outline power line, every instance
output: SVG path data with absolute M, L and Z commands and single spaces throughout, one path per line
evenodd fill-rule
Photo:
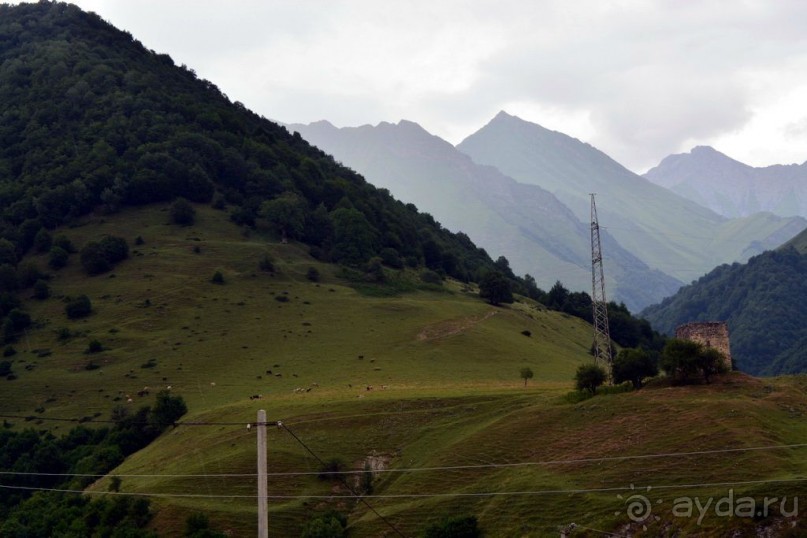
M 757 446 L 682 452 L 656 453 L 633 455 L 551 460 L 528 462 L 498 463 L 410 468 L 391 468 L 374 470 L 373 473 L 389 473 L 455 471 L 495 468 L 508 468 L 534 466 L 563 465 L 586 463 L 599 463 L 613 461 L 625 461 L 647 459 L 697 456 L 717 454 L 785 449 L 806 448 L 807 443 L 796 444 Z M 32 472 L 0 471 L 0 475 L 15 476 L 37 476 L 101 478 L 107 476 L 115 476 L 123 478 L 240 478 L 256 477 L 257 473 L 179 474 L 123 474 L 41 473 Z M 316 475 L 360 475 L 368 472 L 361 470 L 343 471 L 296 471 L 268 473 L 268 476 L 278 477 Z M 276 422 L 267 422 L 266 425 L 276 425 Z M 290 432 L 284 423 L 283 428 Z
M 396 526 L 377 511 L 367 502 L 363 495 L 358 495 L 355 491 L 342 476 L 338 476 L 339 479 L 343 484 L 352 494 L 378 517 L 383 521 L 397 534 L 403 538 L 407 538 Z M 277 424 L 284 429 L 313 457 L 318 460 L 321 465 L 325 466 L 325 462 L 311 449 L 290 429 L 285 424 L 279 423 Z
M 409 499 L 432 498 L 467 497 L 537 496 L 546 495 L 560 495 L 621 492 L 639 489 L 662 490 L 670 490 L 768 484 L 807 483 L 807 478 L 785 478 L 779 479 L 683 484 L 675 484 L 652 486 L 620 486 L 596 488 L 573 489 L 533 490 L 495 492 L 459 492 L 407 494 L 374 494 L 366 495 L 358 494 L 347 485 L 352 494 L 306 495 L 269 495 L 268 498 L 282 500 L 319 499 L 325 500 L 342 499 L 355 499 L 363 502 L 377 515 L 403 536 L 391 523 L 369 506 L 364 499 Z M 146 497 L 232 499 L 256 499 L 258 495 L 213 495 L 215 494 L 122 492 L 82 490 L 21 486 L 0 485 L 0 489 L 58 492 L 65 493 L 100 495 L 125 495 Z
M 19 419 L 29 421 L 44 421 L 81 423 L 110 424 L 120 424 L 144 426 L 148 425 L 163 426 L 236 426 L 245 427 L 249 422 L 232 422 L 210 421 L 182 421 L 167 423 L 144 421 L 138 422 L 118 421 L 107 419 L 98 419 L 86 417 L 82 418 L 66 418 L 44 417 L 33 415 L 10 415 L 0 414 L 0 418 Z M 275 425 L 277 421 L 268 421 L 267 424 Z

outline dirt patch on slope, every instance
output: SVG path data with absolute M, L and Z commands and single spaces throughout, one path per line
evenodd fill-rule
M 497 314 L 498 310 L 490 310 L 484 314 L 476 316 L 470 316 L 448 320 L 427 326 L 418 333 L 416 339 L 419 341 L 427 341 L 450 337 L 461 333 Z

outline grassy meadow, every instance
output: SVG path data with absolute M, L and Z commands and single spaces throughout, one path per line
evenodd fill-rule
M 806 476 L 807 462 L 799 448 L 630 459 L 620 457 L 801 443 L 807 434 L 804 378 L 756 379 L 734 373 L 709 386 L 671 387 L 659 381 L 640 391 L 605 394 L 581 401 L 569 395 L 576 366 L 589 359 L 591 328 L 582 321 L 522 300 L 506 307 L 492 307 L 458 282 L 447 282 L 442 289 L 422 285 L 414 273 L 389 274 L 390 286 L 351 284 L 337 267 L 315 261 L 302 246 L 283 244 L 262 233 L 245 234 L 220 211 L 198 206 L 197 223 L 187 228 L 169 224 L 167 206 L 150 206 L 110 216 L 97 216 L 64 231 L 77 247 L 106 233 L 127 238 L 131 256 L 108 274 L 86 277 L 76 256 L 51 279 L 52 298 L 25 302 L 37 325 L 18 340 L 12 368 L 18 379 L 1 383 L 0 412 L 35 418 L 10 420 L 14 427 L 48 428 L 58 435 L 74 425 L 39 418 L 108 418 L 113 406 L 151 404 L 155 392 L 167 387 L 184 398 L 190 411 L 182 420 L 221 424 L 175 427 L 116 469 L 123 493 L 150 494 L 156 511 L 153 528 L 164 535 L 180 535 L 189 513 L 208 513 L 213 527 L 235 536 L 253 536 L 256 530 L 255 429 L 246 429 L 260 408 L 289 427 L 269 429 L 270 536 L 297 536 L 305 520 L 331 507 L 348 514 L 351 536 L 394 536 L 392 529 L 364 505 L 338 496 L 350 493 L 339 481 L 318 479 L 321 463 L 292 436 L 291 431 L 321 460 L 340 459 L 345 470 L 376 469 L 368 502 L 406 536 L 417 536 L 427 524 L 449 515 L 475 515 L 488 536 L 546 536 L 573 522 L 583 527 L 575 535 L 596 535 L 596 530 L 651 536 L 672 532 L 722 536 L 727 521 L 710 515 L 701 522 L 669 516 L 672 498 L 683 495 L 724 495 L 728 486 L 706 488 L 692 484 L 747 482 L 735 488 L 756 496 L 797 494 L 801 483 L 749 483 Z M 653 486 L 662 521 L 630 525 L 622 497 L 631 496 L 630 486 Z M 67 320 L 62 299 L 85 293 L 92 299 L 94 314 L 83 320 Z M 744 532 L 760 522 L 736 518 L 729 523 Z M 536 376 L 525 386 L 518 370 L 528 365 Z M 276 273 L 258 270 L 267 253 L 274 262 Z M 90 493 L 107 492 L 109 477 L 91 486 Z M 101 353 L 85 353 L 92 339 L 102 343 Z M 305 278 L 310 266 L 320 271 L 319 283 Z M 224 285 L 210 282 L 216 270 L 224 275 Z

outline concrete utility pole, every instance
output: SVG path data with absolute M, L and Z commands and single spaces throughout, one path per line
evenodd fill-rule
M 258 538 L 268 538 L 268 488 L 267 465 L 267 435 L 266 410 L 259 410 L 257 413 L 257 454 L 258 488 Z

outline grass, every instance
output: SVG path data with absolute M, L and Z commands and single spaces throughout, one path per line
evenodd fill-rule
M 168 385 L 189 404 L 187 420 L 230 424 L 174 428 L 118 468 L 123 492 L 214 497 L 152 497 L 157 510 L 154 527 L 167 535 L 180 534 L 189 513 L 207 512 L 214 527 L 238 536 L 255 535 L 255 512 L 255 431 L 245 428 L 263 408 L 272 420 L 280 420 L 323 460 L 338 458 L 360 471 L 369 460 L 393 470 L 563 460 L 552 464 L 379 473 L 374 479 L 374 495 L 399 495 L 369 499 L 373 506 L 409 537 L 446 515 L 474 514 L 490 536 L 541 536 L 572 522 L 592 528 L 624 532 L 628 521 L 620 495 L 629 496 L 629 485 L 676 486 L 706 482 L 731 482 L 805 476 L 804 449 L 740 452 L 693 456 L 599 461 L 595 458 L 799 443 L 807 432 L 804 378 L 762 381 L 733 374 L 710 386 L 671 387 L 659 382 L 637 392 L 613 391 L 580 401 L 568 397 L 576 367 L 587 359 L 591 328 L 579 320 L 524 302 L 494 309 L 451 281 L 438 291 L 419 288 L 367 294 L 295 245 L 283 245 L 260 233 L 246 237 L 218 211 L 198 207 L 195 227 L 170 226 L 165 208 L 149 207 L 91 221 L 66 232 L 78 246 L 105 233 L 145 240 L 111 275 L 84 276 L 75 258 L 51 280 L 54 299 L 26 302 L 38 326 L 18 342 L 12 366 L 19 379 L 1 382 L 0 411 L 37 417 L 31 422 L 15 421 L 15 427 L 52 428 L 57 434 L 70 428 L 38 418 L 109 416 L 111 408 L 131 396 L 135 406 L 151 403 L 155 390 Z M 390 528 L 364 506 L 353 501 L 326 497 L 348 492 L 340 483 L 316 478 L 321 465 L 285 429 L 269 429 L 269 472 L 312 474 L 272 476 L 270 504 L 270 536 L 294 536 L 309 516 L 332 506 L 349 514 L 351 536 L 383 536 Z M 709 517 L 698 527 L 692 520 L 666 518 L 666 530 L 722 536 L 726 521 Z M 96 313 L 82 321 L 67 320 L 59 296 L 90 295 Z M 790 491 L 781 484 L 756 484 L 737 488 L 759 495 Z M 86 348 L 93 339 L 103 342 L 103 351 L 91 355 L 97 369 L 87 370 Z M 663 493 L 717 495 L 727 488 L 684 488 Z M 278 273 L 258 271 L 258 263 L 269 253 Z M 536 374 L 525 389 L 518 371 L 527 365 Z M 455 493 L 556 492 L 472 497 Z M 312 265 L 320 272 L 320 282 L 310 282 L 305 275 Z M 224 274 L 224 286 L 208 282 L 215 270 Z M 106 492 L 110 478 L 103 478 L 92 489 Z M 744 531 L 751 522 L 736 519 L 730 524 Z M 565 490 L 609 490 L 575 495 Z M 136 396 L 147 385 L 152 396 Z

